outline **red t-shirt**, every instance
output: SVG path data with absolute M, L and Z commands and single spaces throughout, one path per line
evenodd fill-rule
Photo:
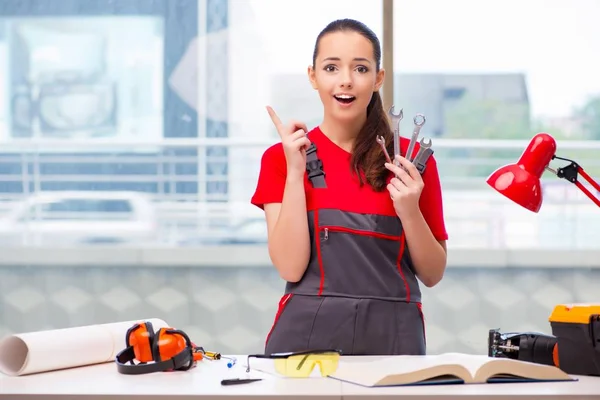
M 333 191 L 336 195 L 327 197 L 336 204 L 321 204 L 321 207 L 334 208 L 348 211 L 387 215 L 396 215 L 387 188 L 381 192 L 375 192 L 367 183 L 360 188 L 357 177 L 353 175 L 350 165 L 351 154 L 334 143 L 317 127 L 308 133 L 309 140 L 317 146 L 317 155 L 322 161 L 328 191 Z M 256 190 L 251 200 L 252 204 L 262 208 L 269 203 L 281 203 L 285 186 L 287 169 L 285 156 L 282 144 L 278 143 L 268 148 L 264 153 L 261 160 L 261 166 Z M 420 197 L 420 209 L 433 234 L 437 240 L 447 240 L 448 236 L 444 221 L 441 188 L 435 157 L 431 156 L 428 161 L 426 169 L 422 176 L 424 181 L 424 187 Z M 305 174 L 305 188 L 307 195 L 307 206 L 309 211 L 313 206 L 312 195 L 313 191 L 323 189 L 314 189 Z M 407 150 L 409 139 L 402 137 L 400 142 L 403 155 Z M 382 152 L 382 164 L 386 160 Z

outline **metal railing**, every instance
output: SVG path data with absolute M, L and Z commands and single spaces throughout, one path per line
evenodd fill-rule
M 158 141 L 115 142 L 109 141 L 69 141 L 67 146 L 63 141 L 15 141 L 3 144 L 0 156 L 0 180 L 5 190 L 0 190 L 0 215 L 8 215 L 14 207 L 29 197 L 42 192 L 80 189 L 94 191 L 134 191 L 147 193 L 155 209 L 157 233 L 146 245 L 187 246 L 200 246 L 206 243 L 223 245 L 242 242 L 264 246 L 264 231 L 253 228 L 239 238 L 241 224 L 248 220 L 262 218 L 262 212 L 249 204 L 259 170 L 261 154 L 275 140 L 199 138 L 195 139 L 166 139 Z M 433 144 L 443 187 L 445 216 L 450 236 L 449 247 L 466 249 L 543 248 L 563 249 L 600 248 L 600 210 L 570 183 L 546 173 L 543 178 L 545 201 L 540 214 L 533 214 L 506 200 L 486 186 L 485 178 L 499 166 L 516 161 L 527 145 L 528 140 L 476 140 L 435 138 Z M 600 177 L 600 141 L 563 141 L 558 143 L 558 155 L 576 160 L 593 177 Z M 33 228 L 37 225 L 28 220 L 29 229 L 20 233 L 19 245 L 38 245 L 40 233 Z M 210 181 L 228 184 L 229 193 L 212 193 L 206 188 Z M 207 155 L 206 148 L 224 146 L 230 150 L 227 158 Z M 207 164 L 225 163 L 229 166 L 225 174 L 207 173 Z M 60 236 L 61 223 L 69 219 L 64 216 L 53 227 Z

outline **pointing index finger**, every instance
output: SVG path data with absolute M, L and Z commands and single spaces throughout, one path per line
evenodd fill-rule
M 281 134 L 280 131 L 283 126 L 282 122 L 275 112 L 272 107 L 268 106 L 266 107 L 267 111 L 270 117 L 278 132 Z

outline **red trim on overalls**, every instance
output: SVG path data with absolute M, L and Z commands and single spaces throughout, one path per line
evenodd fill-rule
M 417 306 L 418 310 L 420 314 L 423 326 L 424 338 L 425 344 L 426 342 L 426 335 L 424 315 L 422 308 L 422 303 L 418 301 Z
M 390 235 L 381 233 L 361 230 L 344 227 L 331 225 L 327 225 L 329 226 L 324 226 L 320 227 L 321 230 L 326 229 L 333 231 L 349 233 L 364 236 L 372 237 L 381 239 L 392 240 L 398 240 L 402 238 L 402 236 Z
M 271 328 L 268 333 L 265 342 L 266 345 L 274 329 L 276 324 L 280 317 L 286 305 L 290 299 L 293 295 L 293 293 L 288 293 L 281 297 L 281 298 L 278 305 L 278 309 Z
M 401 276 L 405 286 L 406 292 L 406 303 L 410 302 L 410 290 L 409 285 L 407 281 L 403 272 L 402 265 L 401 263 L 405 249 L 405 234 L 403 230 L 399 239 L 400 241 L 400 248 L 396 262 L 397 268 Z
M 388 240 L 398 240 L 400 243 L 400 248 L 396 262 L 396 266 L 405 286 L 406 292 L 406 303 L 410 302 L 410 289 L 402 268 L 401 261 L 403 257 L 405 248 L 405 234 L 403 230 L 400 236 L 384 234 L 383 233 L 366 231 L 331 225 L 318 227 L 318 211 L 315 211 L 315 236 L 318 240 L 317 245 L 317 256 L 321 274 L 321 279 L 319 291 L 320 296 L 322 292 L 324 283 L 324 271 L 321 257 L 320 236 L 321 230 L 328 229 L 332 231 L 335 231 L 348 233 Z
M 317 258 L 320 271 L 320 283 L 318 293 L 319 297 L 322 293 L 324 288 L 324 270 L 321 252 L 321 242 L 319 222 L 319 218 L 318 209 L 314 211 L 315 238 L 316 244 Z

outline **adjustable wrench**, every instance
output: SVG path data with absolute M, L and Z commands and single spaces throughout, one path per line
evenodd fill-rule
M 388 151 L 386 147 L 385 137 L 378 135 L 376 138 L 376 142 L 380 145 L 382 149 L 387 162 L 391 164 L 392 164 L 392 160 L 391 159 Z
M 416 167 L 418 171 L 422 174 L 425 170 L 426 164 L 429 157 L 433 154 L 433 150 L 431 148 L 432 143 L 431 139 L 427 138 L 427 142 L 425 138 L 422 138 L 419 143 L 420 143 L 420 148 L 412 162 Z
M 394 106 L 392 105 L 388 111 L 388 114 L 391 120 L 393 129 L 394 153 L 394 164 L 399 165 L 395 158 L 397 155 L 401 155 L 400 144 L 400 122 L 403 118 L 403 109 L 400 110 L 398 114 L 394 114 Z
M 405 158 L 410 161 L 413 161 L 412 154 L 415 146 L 420 132 L 421 127 L 425 124 L 426 120 L 424 114 L 417 114 L 414 118 L 414 129 L 410 141 Z

